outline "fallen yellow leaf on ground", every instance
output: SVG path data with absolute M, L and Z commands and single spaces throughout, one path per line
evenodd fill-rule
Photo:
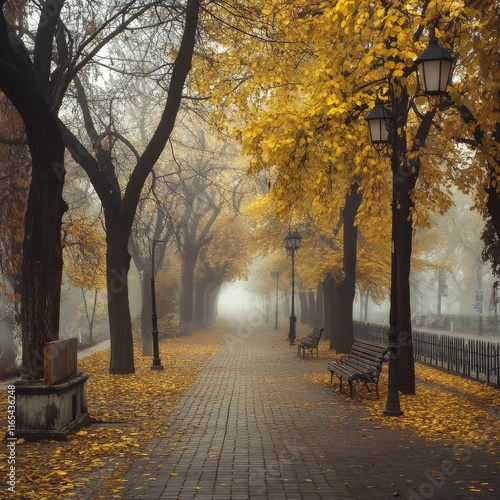
M 95 423 L 69 436 L 68 441 L 58 442 L 26 443 L 21 439 L 16 442 L 16 492 L 8 498 L 27 500 L 45 498 L 60 498 L 63 491 L 65 498 L 82 498 L 100 484 L 100 491 L 94 499 L 111 498 L 119 492 L 123 473 L 134 459 L 144 455 L 142 448 L 155 434 L 192 384 L 210 357 L 217 353 L 224 340 L 225 331 L 220 326 L 191 336 L 169 339 L 160 343 L 160 354 L 165 371 L 151 371 L 151 357 L 135 356 L 136 373 L 128 375 L 108 375 L 109 350 L 97 352 L 78 362 L 78 370 L 88 374 L 87 393 L 89 412 Z M 0 397 L 0 415 L 7 416 L 7 397 Z M 0 459 L 0 475 L 6 477 L 7 460 Z M 141 353 L 142 347 L 138 343 L 135 347 L 135 353 Z M 7 425 L 3 421 L 0 431 L 5 434 Z M 183 357 L 189 357 L 188 363 Z

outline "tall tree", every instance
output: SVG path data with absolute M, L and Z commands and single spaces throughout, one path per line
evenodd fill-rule
M 164 215 L 169 209 L 167 195 L 159 196 L 156 190 L 156 176 L 153 169 L 152 184 L 146 195 L 141 198 L 136 215 L 129 244 L 131 254 L 140 277 L 141 289 L 141 321 L 142 355 L 152 355 L 152 278 L 156 278 L 168 246 L 172 239 L 172 233 Z M 155 244 L 155 263 L 152 262 L 153 254 L 152 249 Z M 153 271 L 155 275 L 151 276 Z
M 181 287 L 179 309 L 181 335 L 190 335 L 195 327 L 193 323 L 195 284 L 195 272 L 202 249 L 208 245 L 213 237 L 212 228 L 226 203 L 228 188 L 223 184 L 230 179 L 231 167 L 227 165 L 225 155 L 226 145 L 213 144 L 208 133 L 199 123 L 189 126 L 184 122 L 183 132 L 176 137 L 177 143 L 176 160 L 179 166 L 177 174 L 166 181 L 175 200 L 168 216 L 172 232 L 174 233 L 181 261 Z M 218 155 L 214 156 L 214 150 L 218 150 Z
M 344 275 L 342 280 L 335 288 L 335 292 L 337 296 L 336 304 L 337 308 L 334 312 L 339 334 L 333 337 L 331 345 L 337 352 L 344 353 L 349 353 L 353 339 L 353 305 L 355 296 L 358 229 L 355 223 L 357 211 L 361 202 L 361 197 L 357 185 L 353 185 L 350 191 L 346 197 L 346 202 L 342 211 L 343 225 L 343 265 Z
M 245 193 L 239 184 L 234 185 L 235 193 L 234 204 L 226 204 L 213 226 L 211 233 L 212 238 L 209 244 L 202 250 L 195 273 L 194 314 L 194 325 L 196 329 L 203 328 L 212 323 L 216 316 L 217 299 L 222 285 L 226 283 L 247 277 L 247 270 L 252 253 L 252 247 L 248 239 L 248 227 L 244 218 L 239 211 L 239 207 Z M 223 253 L 219 250 L 224 247 Z
M 22 334 L 23 344 L 22 369 L 24 374 L 37 379 L 43 374 L 43 343 L 58 339 L 59 329 L 60 295 L 62 268 L 61 224 L 66 205 L 62 198 L 64 175 L 64 143 L 56 120 L 49 104 L 50 88 L 46 84 L 50 69 L 52 44 L 57 27 L 61 7 L 65 2 L 43 2 L 42 13 L 43 20 L 35 38 L 32 62 L 20 39 L 8 24 L 3 11 L 6 0 L 0 0 L 0 88 L 14 105 L 23 119 L 32 162 L 31 182 L 25 218 L 22 267 L 21 302 Z

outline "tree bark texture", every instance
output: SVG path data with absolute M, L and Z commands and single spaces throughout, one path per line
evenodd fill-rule
M 111 345 L 110 374 L 126 374 L 135 372 L 133 352 L 133 340 L 128 291 L 128 275 L 131 257 L 127 249 L 127 244 L 129 233 L 126 228 L 122 227 L 118 219 L 119 215 L 110 210 L 105 210 L 106 232 L 107 247 L 106 252 L 106 265 L 108 300 L 108 311 L 110 327 L 112 333 L 110 337 Z
M 402 196 L 399 196 L 399 208 L 397 212 L 398 249 L 397 262 L 398 294 L 398 323 L 400 354 L 398 385 L 401 392 L 407 394 L 415 394 L 415 372 L 412 339 L 410 299 L 410 285 L 409 281 L 411 266 L 411 261 L 413 230 L 413 225 L 410 216 L 410 208 L 412 205 L 409 194 L 409 185 L 413 184 L 410 182 L 400 182 L 397 188 L 402 190 Z
M 333 336 L 331 346 L 339 353 L 349 353 L 353 340 L 353 305 L 355 294 L 356 263 L 357 249 L 357 227 L 354 222 L 362 197 L 358 190 L 358 185 L 353 185 L 350 192 L 347 194 L 345 206 L 343 210 L 343 257 L 344 279 L 335 288 L 335 293 L 337 296 L 337 311 L 335 317 L 338 334 Z
M 181 274 L 181 292 L 179 309 L 180 307 L 180 334 L 183 336 L 192 334 L 193 328 L 193 311 L 194 289 L 194 271 L 196 263 L 196 257 L 186 256 L 183 260 Z
M 62 271 L 63 263 L 62 256 L 61 233 L 62 217 L 67 208 L 62 198 L 62 191 L 64 179 L 64 145 L 50 114 L 45 113 L 47 121 L 40 119 L 35 130 L 28 132 L 28 140 L 32 154 L 32 179 L 25 218 L 22 269 L 21 311 L 23 338 L 23 353 L 22 358 L 23 372 L 37 379 L 43 375 L 43 368 L 38 361 L 43 359 L 44 343 L 59 339 L 59 325 Z
M 333 304 L 334 282 L 333 278 L 329 273 L 323 281 L 322 290 L 323 288 L 324 312 L 324 339 L 330 339 L 330 346 L 333 335 Z
M 415 375 L 412 340 L 409 278 L 410 274 L 413 231 L 412 215 L 411 211 L 414 205 L 411 195 L 419 175 L 419 162 L 410 164 L 408 160 L 408 153 L 407 138 L 404 130 L 407 118 L 409 98 L 407 89 L 403 86 L 401 95 L 394 103 L 394 113 L 398 120 L 395 124 L 395 129 L 401 131 L 394 140 L 394 146 L 396 150 L 393 161 L 393 179 L 396 196 L 396 207 L 393 207 L 393 216 L 396 220 L 393 231 L 396 233 L 393 237 L 395 247 L 397 291 L 397 300 L 395 306 L 397 310 L 397 321 L 398 343 L 400 349 L 398 367 L 398 390 L 407 394 L 415 394 Z M 425 115 L 419 127 L 413 149 L 415 151 L 425 142 L 432 124 L 434 113 L 430 112 Z

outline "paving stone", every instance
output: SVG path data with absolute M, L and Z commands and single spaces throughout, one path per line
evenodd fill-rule
M 161 432 L 144 447 L 150 450 L 149 456 L 138 459 L 126 474 L 127 484 L 120 498 L 227 500 L 324 500 L 405 498 L 409 500 L 436 499 L 497 499 L 500 495 L 500 476 L 497 458 L 481 449 L 466 450 L 459 461 L 450 446 L 418 437 L 411 431 L 394 430 L 365 419 L 369 415 L 362 404 L 353 404 L 347 397 L 313 383 L 304 376 L 327 364 L 322 359 L 301 359 L 294 348 L 286 346 L 286 333 L 268 328 L 245 328 L 234 324 L 234 332 L 228 332 L 228 341 L 208 363 L 194 384 L 167 420 Z M 454 464 L 453 473 L 439 473 L 443 465 Z M 156 482 L 140 475 L 145 472 L 157 478 Z M 480 491 L 471 491 L 470 485 L 476 485 Z M 488 483 L 490 491 L 482 483 Z M 244 330 L 244 335 L 235 334 Z

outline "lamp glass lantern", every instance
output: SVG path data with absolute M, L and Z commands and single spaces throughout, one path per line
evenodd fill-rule
M 443 95 L 446 91 L 447 86 L 450 79 L 452 64 L 454 60 L 453 56 L 445 49 L 439 46 L 437 38 L 433 35 L 429 41 L 428 47 L 415 61 L 419 78 L 420 84 L 424 93 L 428 95 Z
M 292 231 L 294 232 L 289 232 L 287 236 L 285 238 L 285 246 L 287 251 L 287 255 L 289 255 L 289 256 L 299 248 L 301 241 L 302 237 L 301 236 L 297 231 Z
M 377 98 L 375 104 L 374 108 L 370 110 L 364 119 L 368 122 L 370 135 L 371 143 L 375 145 L 381 144 L 383 145 L 389 143 L 390 139 L 389 135 L 392 128 L 394 117 L 392 113 L 383 103 L 381 99 Z

